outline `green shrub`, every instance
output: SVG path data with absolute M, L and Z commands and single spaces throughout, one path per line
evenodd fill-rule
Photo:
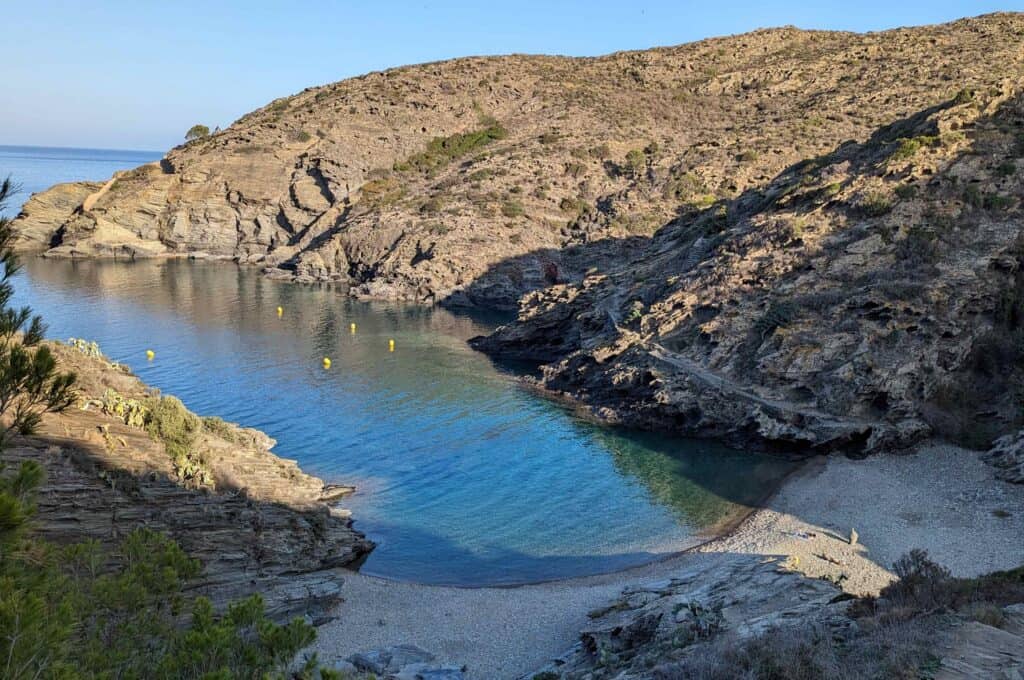
M 563 212 L 575 217 L 579 217 L 585 214 L 592 212 L 593 209 L 587 201 L 580 197 L 574 198 L 564 197 L 559 203 L 559 209 Z
M 983 198 L 982 193 L 978 186 L 974 185 L 970 185 L 963 191 L 962 199 L 966 204 L 972 207 L 979 208 L 983 205 Z
M 892 202 L 888 195 L 881 191 L 869 191 L 861 199 L 858 206 L 863 215 L 870 217 L 879 217 L 889 213 L 892 209 Z
M 368 181 L 360 187 L 360 195 L 363 200 L 372 207 L 391 205 L 405 197 L 406 190 L 396 177 L 390 175 L 385 177 Z
M 418 211 L 423 214 L 431 215 L 439 213 L 443 208 L 444 204 L 443 200 L 438 196 L 434 196 L 421 203 Z
M 997 166 L 996 171 L 997 175 L 1001 177 L 1006 177 L 1014 175 L 1017 170 L 1017 166 L 1015 162 L 1011 161 L 1006 161 Z
M 236 431 L 234 427 L 219 417 L 211 416 L 202 418 L 203 429 L 230 443 L 236 443 Z
M 959 105 L 967 104 L 973 102 L 975 98 L 975 91 L 968 89 L 962 89 L 954 96 L 953 101 L 954 104 Z
M 831 198 L 835 196 L 841 192 L 842 188 L 842 184 L 839 182 L 833 182 L 822 188 L 821 192 L 822 198 Z
M 104 413 L 121 419 L 127 425 L 138 428 L 145 428 L 149 422 L 151 416 L 149 408 L 140 401 L 133 399 L 127 399 L 111 388 L 107 388 L 103 395 L 101 408 Z
M 518 201 L 511 200 L 503 203 L 501 210 L 502 215 L 512 218 L 522 216 L 525 212 L 524 206 Z
M 507 131 L 499 124 L 495 122 L 485 128 L 465 133 L 452 135 L 445 138 L 435 138 L 429 142 L 426 150 L 407 159 L 395 165 L 395 170 L 403 172 L 408 171 L 416 171 L 427 172 L 435 171 L 445 166 L 454 159 L 477 150 L 496 140 L 504 139 L 507 135 Z
M 172 396 L 164 396 L 154 400 L 150 407 L 150 415 L 146 425 L 147 430 L 153 438 L 164 443 L 167 452 L 173 462 L 175 470 L 180 480 L 206 486 L 213 486 L 213 478 L 204 461 L 194 448 L 197 439 L 202 430 L 202 421 L 194 414 L 188 411 L 178 399 Z
M 969 185 L 964 191 L 962 198 L 966 204 L 972 207 L 990 211 L 1000 211 L 1008 209 L 1013 205 L 1013 201 L 1012 197 L 1004 196 L 994 192 L 982 192 L 977 185 Z
M 897 186 L 895 190 L 896 195 L 901 199 L 905 200 L 914 198 L 917 194 L 918 190 L 918 186 L 911 184 L 902 184 Z
M 626 154 L 624 166 L 626 173 L 635 178 L 639 178 L 646 168 L 647 157 L 641 149 L 632 149 Z
M 663 197 L 667 199 L 684 200 L 691 198 L 695 196 L 707 195 L 708 191 L 706 186 L 699 176 L 692 172 L 686 172 L 678 175 L 674 170 L 662 190 Z M 712 195 L 712 203 L 714 198 Z
M 185 138 L 187 142 L 190 142 L 204 138 L 209 136 L 210 130 L 208 126 L 200 124 L 195 124 L 186 133 Z
M 225 613 L 217 615 L 207 599 L 199 596 L 189 605 L 189 589 L 202 567 L 166 535 L 144 528 L 132 530 L 112 555 L 95 540 L 60 547 L 31 535 L 34 495 L 45 474 L 36 462 L 26 460 L 14 474 L 0 475 L 0 656 L 5 664 L 4 677 L 16 680 L 35 678 L 157 678 L 162 680 L 212 678 L 247 680 L 251 678 L 282 678 L 297 653 L 315 639 L 315 628 L 298 618 L 285 625 L 277 625 L 265 618 L 262 598 L 257 594 L 229 605 Z
M 1014 199 L 1009 196 L 1005 196 L 992 192 L 984 194 L 982 201 L 982 206 L 985 210 L 996 211 L 1003 211 L 1008 209 L 1013 205 Z

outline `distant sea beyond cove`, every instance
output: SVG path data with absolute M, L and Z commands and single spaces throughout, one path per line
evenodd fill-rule
M 4 212 L 7 216 L 15 216 L 31 195 L 44 190 L 55 184 L 76 181 L 106 181 L 117 171 L 128 169 L 163 158 L 163 152 L 27 146 L 0 146 L 0 179 L 9 177 L 20 189 Z

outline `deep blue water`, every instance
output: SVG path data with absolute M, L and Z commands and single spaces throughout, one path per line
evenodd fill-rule
M 21 189 L 5 212 L 10 215 L 17 214 L 21 204 L 32 194 L 43 190 L 55 184 L 74 181 L 89 180 L 99 181 L 109 179 L 115 171 L 132 168 L 161 158 L 162 153 L 143 151 L 108 150 L 21 146 L 0 146 L 0 179 L 10 176 Z
M 710 443 L 608 429 L 583 422 L 559 406 L 519 388 L 513 375 L 467 347 L 466 338 L 491 330 L 497 319 L 417 306 L 357 303 L 332 288 L 267 281 L 254 270 L 223 263 L 163 262 L 73 262 L 30 259 L 17 283 L 17 302 L 32 304 L 50 324 L 50 337 L 96 339 L 109 357 L 129 364 L 144 381 L 180 397 L 193 410 L 262 429 L 278 440 L 276 452 L 331 482 L 354 483 L 360 490 L 342 503 L 353 510 L 357 526 L 379 543 L 362 570 L 397 579 L 466 585 L 511 584 L 602 572 L 640 564 L 685 547 L 763 498 L 789 466 L 781 462 L 735 452 Z M 146 348 L 156 351 L 155 361 L 146 362 Z M 329 371 L 321 366 L 325 355 L 334 361 Z

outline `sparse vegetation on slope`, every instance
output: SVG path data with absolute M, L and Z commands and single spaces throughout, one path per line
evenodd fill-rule
M 878 129 L 862 143 L 851 142 L 794 165 L 761 186 L 675 221 L 620 265 L 595 276 L 527 298 L 519 320 L 478 345 L 486 349 L 548 361 L 541 384 L 594 405 L 604 419 L 695 434 L 725 437 L 738 444 L 862 452 L 905 447 L 934 432 L 964 444 L 986 448 L 995 436 L 1020 428 L 1024 411 L 1024 374 L 1020 373 L 1024 255 L 1019 196 L 1023 190 L 1017 173 L 1009 172 L 1024 125 L 1024 98 L 1011 83 L 968 98 L 956 97 Z M 551 353 L 549 335 L 572 341 Z
M 1024 22 L 1018 14 L 998 14 L 944 25 L 860 35 L 777 28 L 679 46 L 589 59 L 514 56 L 463 59 L 394 69 L 308 90 L 277 100 L 225 129 L 171 151 L 159 167 L 90 201 L 88 210 L 58 214 L 56 196 L 42 196 L 26 207 L 22 245 L 69 256 L 204 254 L 257 264 L 281 279 L 345 281 L 356 295 L 514 308 L 520 294 L 546 285 L 544 266 L 555 261 L 563 279 L 578 281 L 589 267 L 613 264 L 633 248 L 630 238 L 645 237 L 673 221 L 700 215 L 709 237 L 728 226 L 724 203 L 744 198 L 799 159 L 825 156 L 845 140 L 862 139 L 893 120 L 953 99 L 966 107 L 1021 73 L 1024 63 L 1017 47 Z M 885 142 L 892 168 L 935 153 L 934 143 L 960 131 L 903 131 Z M 896 208 L 893 188 L 876 197 L 865 192 L 863 206 L 868 215 Z M 982 200 L 995 207 L 1006 198 L 1000 194 Z

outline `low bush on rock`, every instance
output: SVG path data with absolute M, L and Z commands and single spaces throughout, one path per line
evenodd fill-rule
M 200 564 L 165 535 L 140 527 L 129 534 L 113 554 L 107 554 L 95 540 L 67 546 L 54 545 L 32 535 L 30 522 L 34 512 L 34 492 L 45 477 L 42 466 L 27 460 L 16 470 L 0 476 L 0 676 L 14 680 L 33 678 L 227 678 L 281 677 L 297 652 L 315 639 L 315 629 L 299 618 L 280 626 L 265 618 L 262 598 L 257 594 L 231 604 L 223 614 L 215 613 L 208 599 L 199 596 L 190 602 L 186 589 L 201 572 Z

